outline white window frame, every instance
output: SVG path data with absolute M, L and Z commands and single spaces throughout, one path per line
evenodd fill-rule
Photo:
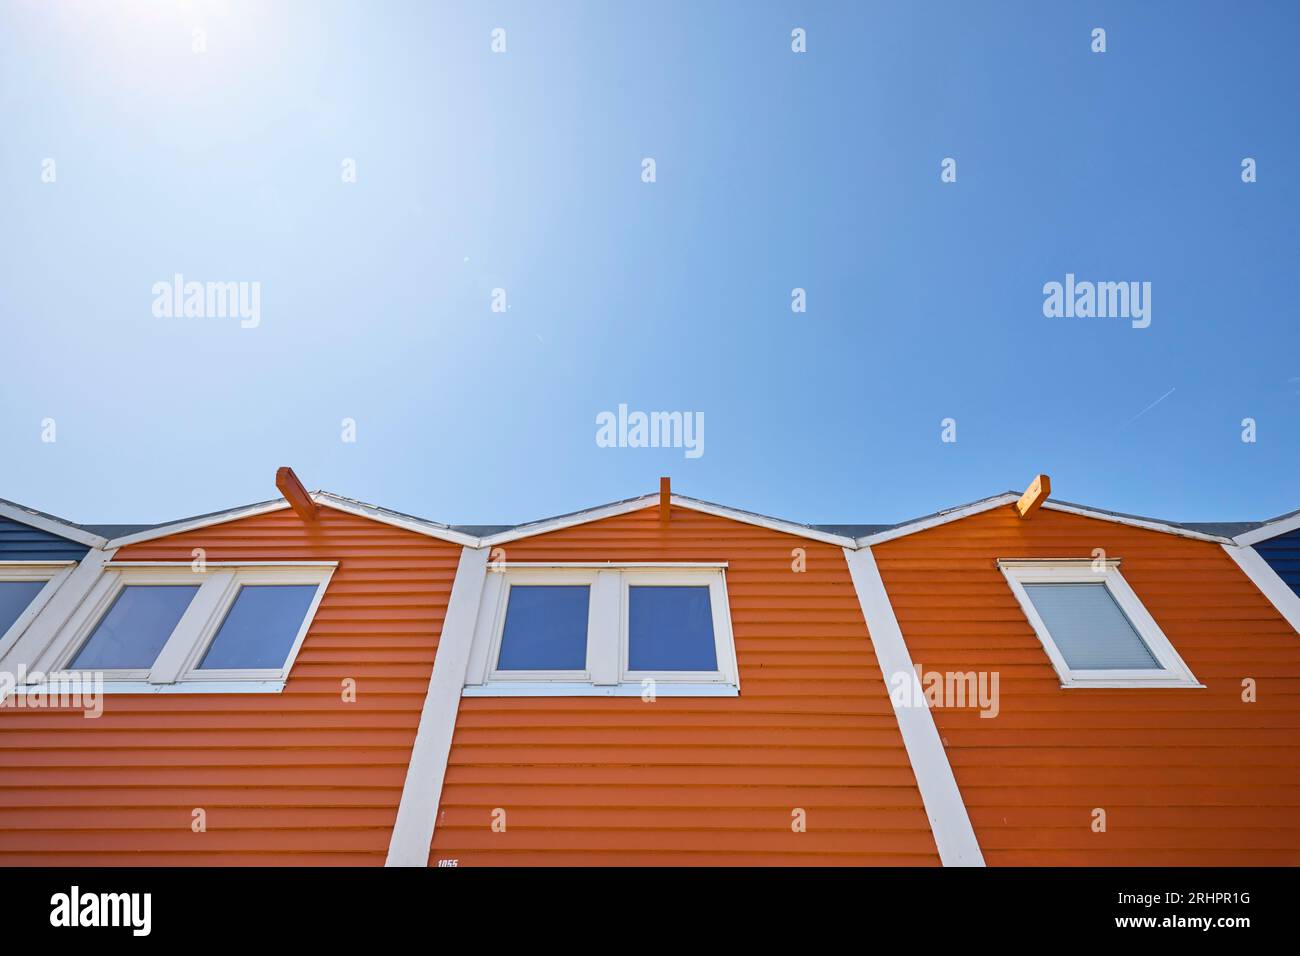
M 463 696 L 642 696 L 651 689 L 656 697 L 738 696 L 739 681 L 724 565 L 645 564 L 555 565 L 512 564 L 492 567 L 483 587 Z M 580 671 L 502 671 L 497 669 L 510 588 L 523 585 L 590 586 L 586 667 Z M 629 589 L 633 586 L 708 586 L 717 664 L 715 671 L 633 671 L 628 668 L 629 628 Z
M 7 630 L 0 632 L 0 659 L 8 652 L 39 614 L 62 584 L 73 572 L 78 562 L 74 560 L 52 561 L 0 561 L 0 582 L 45 582 L 45 586 L 40 590 Z
M 51 646 L 30 669 L 53 680 L 59 675 L 80 672 L 70 665 L 123 590 L 130 585 L 198 585 L 197 592 L 150 668 L 102 670 L 105 693 L 189 693 L 280 692 L 284 687 L 338 562 L 206 563 L 201 572 L 184 562 L 131 563 L 110 562 L 84 600 L 59 632 Z M 201 669 L 197 668 L 244 585 L 313 585 L 317 589 L 281 668 Z
M 1118 559 L 999 559 L 997 563 L 1059 676 L 1062 688 L 1081 687 L 1116 688 L 1203 687 L 1177 652 L 1120 572 Z M 1161 669 L 1070 669 L 1025 588 L 1026 584 L 1103 584 L 1155 659 Z
M 591 680 L 592 641 L 597 629 L 598 614 L 596 596 L 597 572 L 576 570 L 565 572 L 540 570 L 533 572 L 516 572 L 502 578 L 502 586 L 496 589 L 492 611 L 494 616 L 490 652 L 487 659 L 489 664 L 487 681 L 493 683 L 543 681 L 565 681 L 583 683 Z M 574 670 L 526 670 L 522 669 L 500 670 L 498 667 L 511 586 L 584 586 L 590 588 L 587 633 L 587 667 Z

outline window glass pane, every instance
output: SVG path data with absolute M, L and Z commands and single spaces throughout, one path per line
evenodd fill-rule
M 0 585 L 0 636 L 4 635 L 17 619 L 28 607 L 36 596 L 46 585 L 46 581 L 2 581 Z
M 198 590 L 198 586 L 146 585 L 125 586 L 70 665 L 74 669 L 147 669 L 151 667 Z
M 497 668 L 501 670 L 585 670 L 588 622 L 589 585 L 573 586 L 510 586 L 507 611 Z
M 318 587 L 314 585 L 246 585 L 241 587 L 226 617 L 199 665 L 199 669 L 279 669 L 283 667 Z
M 629 588 L 629 669 L 635 671 L 717 671 L 717 665 L 709 590 L 708 586 L 634 586 Z
M 1162 669 L 1104 584 L 1026 584 L 1025 589 L 1070 669 Z

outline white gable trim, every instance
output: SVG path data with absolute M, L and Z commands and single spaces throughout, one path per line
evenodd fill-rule
M 1048 499 L 1042 506 L 1043 508 L 1125 525 L 1194 539 L 1222 544 L 1230 543 L 1231 539 L 1223 536 L 1206 533 L 1156 521 L 1118 515 L 1054 501 Z
M 941 859 L 944 866 L 985 866 L 984 859 L 932 715 L 873 555 L 869 548 L 854 550 L 845 547 L 844 552 L 888 692 L 899 679 L 916 683 L 905 701 L 898 700 L 903 695 L 889 694 L 912 768 L 914 772 Z
M 1277 537 L 1295 530 L 1300 529 L 1300 511 L 1292 515 L 1269 522 L 1260 527 L 1237 536 L 1232 540 L 1239 545 L 1251 545 Z
M 402 515 L 319 490 L 311 495 L 316 504 L 467 547 L 491 547 L 654 507 L 660 501 L 656 493 L 530 523 L 479 538 L 453 529 L 447 525 Z M 856 539 L 791 522 L 678 495 L 671 496 L 673 506 L 849 549 L 865 548 L 919 532 L 1013 503 L 1020 496 L 1008 492 Z M 108 541 L 92 536 L 95 546 L 117 548 L 289 508 L 283 499 L 260 504 L 245 506 L 203 517 L 171 523 Z M 1050 500 L 1042 508 L 1220 544 L 1232 544 L 1232 539 L 1149 520 L 1127 517 Z M 1263 538 L 1288 531 L 1293 519 L 1287 519 Z M 55 522 L 47 522 L 54 533 L 63 533 Z M 17 521 L 34 517 L 24 512 L 18 512 Z M 1258 531 L 1236 540 L 1241 543 Z M 1300 527 L 1300 515 L 1293 522 Z
M 107 547 L 115 549 L 143 542 L 226 523 L 244 518 L 273 512 L 289 508 L 288 502 L 280 500 L 239 507 L 199 518 L 178 521 L 113 539 L 107 543 Z
M 842 547 L 856 548 L 856 542 L 852 538 L 818 530 L 804 525 L 733 509 L 687 497 L 673 495 L 671 500 L 674 506 L 732 520 Z
M 946 511 L 857 539 L 854 546 L 860 548 L 865 548 L 939 526 L 1015 502 L 1020 496 L 1010 493 L 1000 495 Z
M 1287 621 L 1294 630 L 1300 633 L 1300 598 L 1259 554 L 1251 547 L 1223 545 L 1226 552 Z
M 318 491 L 311 494 L 312 500 L 321 506 L 464 546 L 478 546 L 479 539 L 438 524 L 400 515 L 324 492 Z M 287 509 L 290 505 L 284 499 L 240 507 L 198 518 L 178 521 L 114 539 L 106 544 L 109 548 L 118 548 Z
M 642 510 L 658 503 L 658 495 L 647 495 L 636 498 L 583 510 L 572 514 L 525 524 L 509 530 L 486 536 L 481 539 L 482 546 L 489 547 L 543 534 Z
M 909 535 L 1013 503 L 1021 497 L 1014 493 L 1005 493 L 873 534 L 859 538 L 855 542 L 856 547 L 868 547 Z M 1221 544 L 1230 544 L 1232 539 L 1189 529 L 1157 521 L 1125 516 L 1056 501 L 1049 499 L 1043 503 L 1042 508 L 1104 521 Z
M 0 516 L 93 548 L 105 546 L 106 539 L 83 529 L 32 512 L 24 508 L 6 503 L 0 503 Z
M 447 764 L 471 652 L 487 569 L 488 549 L 464 547 L 462 551 L 437 646 L 430 680 L 390 841 L 385 866 L 427 866 Z
M 643 510 L 658 505 L 659 495 L 653 494 L 576 512 L 568 515 L 527 524 L 482 538 L 481 546 L 490 547 Z M 671 495 L 671 506 L 714 516 L 843 547 L 857 547 L 852 538 L 818 530 L 799 524 L 726 507 L 684 496 Z
M 320 505 L 350 514 L 468 547 L 478 547 L 480 539 L 439 524 L 401 515 L 379 508 L 339 497 L 328 492 L 319 491 L 311 494 L 312 499 Z

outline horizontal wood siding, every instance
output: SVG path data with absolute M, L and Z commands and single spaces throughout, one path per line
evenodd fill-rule
M 87 546 L 52 533 L 23 523 L 0 517 L 0 561 L 32 561 L 79 560 L 89 550 Z
M 674 509 L 666 531 L 653 508 L 506 544 L 506 561 L 725 561 L 741 679 L 741 697 L 724 699 L 554 698 L 463 698 L 429 861 L 457 860 L 460 865 L 937 864 L 937 852 L 841 549 L 690 510 Z M 807 832 L 792 832 L 792 811 L 806 811 Z M 792 571 L 793 548 L 806 551 L 807 571 Z M 505 810 L 506 832 L 492 831 L 493 810 Z
M 1256 543 L 1253 547 L 1269 565 L 1296 594 L 1300 596 L 1300 528 L 1268 540 Z
M 1218 545 L 1044 509 L 1021 521 L 1009 505 L 872 548 L 914 661 L 928 671 L 997 671 L 1000 676 L 1000 714 L 990 720 L 972 709 L 934 709 L 934 715 L 987 862 L 991 865 L 1300 865 L 1300 639 Z M 1065 689 L 995 563 L 996 558 L 1092 557 L 1095 547 L 1122 561 L 1122 574 L 1206 689 Z M 1258 702 L 1242 702 L 1244 678 L 1257 681 Z M 1106 833 L 1092 832 L 1093 810 L 1106 810 Z
M 459 553 L 459 546 L 324 508 L 316 529 L 309 531 L 292 511 L 281 511 L 124 548 L 117 560 L 187 560 L 201 546 L 209 560 L 338 560 L 337 568 L 282 694 L 107 696 L 102 718 L 85 719 L 78 713 L 0 708 L 0 865 L 43 864 L 96 865 L 383 864 Z M 206 810 L 207 832 L 191 832 L 192 810 Z M 342 701 L 343 679 L 356 680 L 356 703 Z

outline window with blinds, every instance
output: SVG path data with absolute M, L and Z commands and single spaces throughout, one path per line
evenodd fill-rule
M 1139 669 L 1159 670 L 1161 666 L 1103 583 L 1068 583 L 1064 584 L 1025 584 L 1025 590 L 1069 667 L 1076 670 Z

